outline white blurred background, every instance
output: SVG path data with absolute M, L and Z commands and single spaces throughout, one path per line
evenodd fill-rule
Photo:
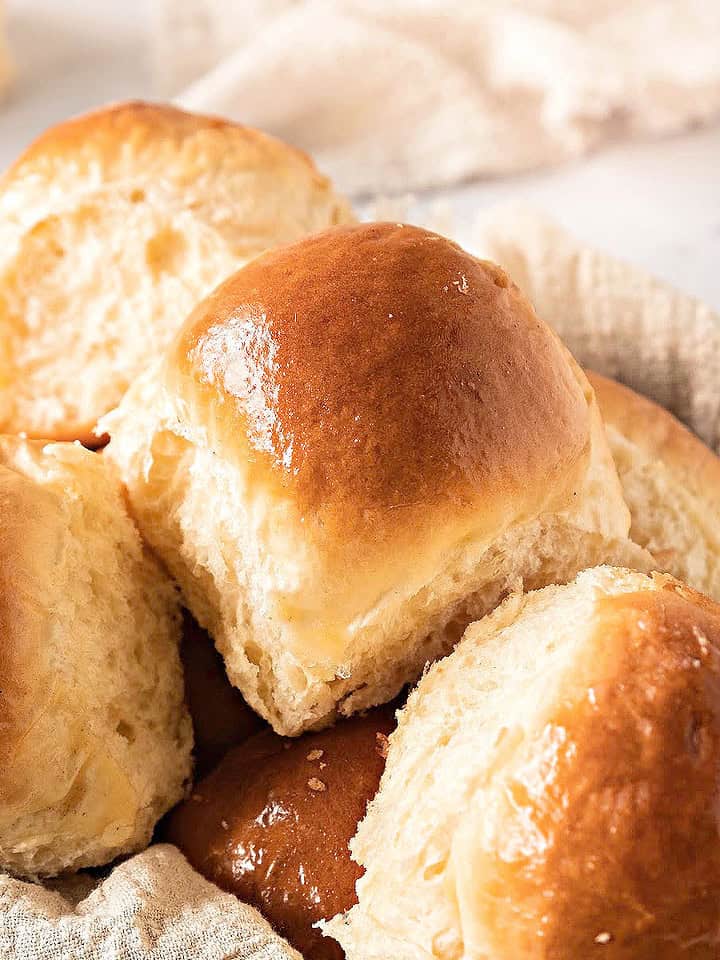
M 667 137 L 624 140 L 539 171 L 487 178 L 429 190 L 395 191 L 390 210 L 403 217 L 441 229 L 471 246 L 474 227 L 483 210 L 498 203 L 529 204 L 550 214 L 581 239 L 642 266 L 720 310 L 720 122 L 709 120 L 704 127 Z M 158 25 L 167 14 L 169 0 L 63 0 L 9 0 L 6 13 L 10 47 L 15 66 L 14 84 L 7 98 L 0 103 L 0 164 L 5 167 L 31 139 L 47 126 L 77 112 L 113 99 L 158 96 L 157 50 L 173 45 L 172 35 L 158 45 Z M 250 121 L 262 126 L 262 103 L 253 102 Z M 289 94 L 278 84 L 272 87 L 270 103 Z M 365 196 L 362 209 L 371 213 L 375 202 Z M 278 124 L 277 110 L 273 110 L 271 127 Z M 237 105 L 237 119 L 243 119 L 243 106 Z M 262 7 L 250 2 L 255 16 Z M 243 4 L 230 4 L 236 14 Z M 402 0 L 406 9 L 413 0 Z M 720 69 L 720 42 L 717 48 Z

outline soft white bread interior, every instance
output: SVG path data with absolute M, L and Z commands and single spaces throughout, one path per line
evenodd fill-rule
M 367 224 L 330 230 L 258 258 L 231 278 L 196 309 L 160 364 L 137 381 L 118 409 L 100 424 L 113 437 L 106 454 L 120 471 L 141 530 L 179 582 L 190 610 L 217 641 L 231 680 L 279 733 L 292 734 L 389 699 L 521 580 L 532 586 L 570 579 L 580 569 L 605 560 L 648 566 L 650 559 L 625 539 L 630 523 L 592 390 L 566 349 L 498 266 L 477 260 L 437 234 L 399 224 Z
M 159 817 L 181 798 L 191 767 L 192 728 L 184 706 L 182 674 L 178 656 L 179 612 L 175 589 L 143 546 L 125 507 L 122 492 L 101 457 L 73 444 L 47 444 L 5 436 L 0 439 L 0 799 L 0 869 L 20 876 L 36 876 L 107 863 L 117 856 L 145 846 Z
M 357 885 L 359 904 L 326 926 L 352 960 L 574 960 L 602 956 L 618 960 L 704 960 L 717 954 L 720 921 L 720 837 L 718 826 L 720 743 L 720 606 L 662 573 L 650 577 L 604 566 L 584 572 L 571 584 L 510 598 L 490 616 L 470 627 L 453 654 L 431 668 L 411 695 L 390 740 L 387 764 L 378 792 L 350 847 L 366 872 Z
M 26 151 L 0 181 L 0 431 L 47 438 L 88 440 L 99 416 L 116 405 L 130 382 L 163 348 L 196 302 L 242 263 L 266 249 L 350 218 L 350 210 L 304 154 L 264 134 L 214 118 L 191 114 L 167 106 L 123 102 L 51 128 Z
M 716 599 L 720 599 L 720 459 L 668 411 L 623 385 L 590 371 L 588 376 L 595 390 L 605 424 L 608 439 L 631 515 L 631 538 L 651 552 L 659 567 Z

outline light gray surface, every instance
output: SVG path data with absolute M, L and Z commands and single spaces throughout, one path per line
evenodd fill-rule
M 152 88 L 146 39 L 149 27 L 147 12 L 153 0 L 19 0 L 8 0 L 8 28 L 11 50 L 16 68 L 16 80 L 9 99 L 0 104 L 0 166 L 6 166 L 26 143 L 48 126 L 72 114 L 109 100 L 150 94 Z
M 561 169 L 499 181 L 475 184 L 454 190 L 436 204 L 423 200 L 410 206 L 410 219 L 430 218 L 433 207 L 439 208 L 439 227 L 446 220 L 460 242 L 472 248 L 473 226 L 483 210 L 497 204 L 528 204 L 551 215 L 575 235 L 603 251 L 633 262 L 720 311 L 720 126 L 657 143 L 637 143 L 618 146 Z
M 638 264 L 720 309 L 720 125 L 661 143 L 622 145 L 562 169 L 456 188 L 439 196 L 419 197 L 406 208 L 408 218 L 449 230 L 462 242 L 472 245 L 473 226 L 482 210 L 497 203 L 530 204 L 553 215 L 581 239 Z M 6 166 L 25 144 L 47 126 L 71 114 L 112 99 L 153 95 L 148 39 L 152 0 L 13 0 L 9 2 L 10 39 L 19 71 L 12 98 L 0 106 L 0 165 Z

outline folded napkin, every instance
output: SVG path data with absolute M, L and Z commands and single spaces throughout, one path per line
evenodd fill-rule
M 308 150 L 342 190 L 354 194 L 396 191 L 450 183 L 478 175 L 499 174 L 563 161 L 620 136 L 665 134 L 708 119 L 720 111 L 720 4 L 715 0 L 474 0 L 238 0 L 155 0 L 154 41 L 159 90 L 188 108 L 220 113 L 262 128 Z

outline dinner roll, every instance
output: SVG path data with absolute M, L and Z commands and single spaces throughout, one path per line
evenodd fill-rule
M 110 106 L 51 128 L 26 151 L 0 181 L 0 432 L 87 441 L 98 416 L 115 406 L 134 377 L 164 347 L 197 301 L 242 263 L 263 250 L 349 218 L 349 209 L 304 154 L 262 133 L 214 118 L 191 114 L 166 106 L 135 102 Z
M 720 606 L 666 575 L 647 576 L 605 566 L 581 573 L 574 583 L 511 598 L 490 616 L 469 628 L 453 654 L 430 670 L 410 697 L 390 741 L 387 764 L 379 790 L 350 847 L 366 873 L 357 885 L 359 904 L 327 927 L 352 960 L 481 960 L 581 960 L 595 956 L 618 960 L 704 960 L 717 954 L 720 924 L 720 836 L 718 825 L 720 741 Z
M 344 954 L 335 940 L 326 937 L 313 925 L 355 904 L 355 884 L 362 872 L 350 856 L 348 844 L 378 787 L 385 762 L 388 735 L 395 726 L 391 708 L 377 708 L 366 715 L 345 720 L 329 730 L 288 742 L 270 731 L 259 734 L 227 755 L 216 770 L 196 787 L 190 797 L 171 813 L 164 836 L 182 850 L 194 868 L 225 890 L 235 893 L 241 900 L 258 908 L 274 927 L 308 960 L 342 960 Z
M 101 428 L 113 435 L 107 454 L 120 470 L 141 529 L 181 585 L 188 606 L 222 651 L 230 678 L 279 733 L 294 734 L 389 699 L 459 637 L 466 625 L 496 603 L 520 578 L 534 585 L 571 578 L 579 570 L 617 553 L 627 556 L 629 519 L 589 382 L 559 340 L 497 266 L 475 259 L 448 240 L 416 227 L 378 223 L 336 228 L 262 256 L 237 273 L 197 307 L 159 365 L 140 378 Z
M 595 373 L 588 373 L 601 409 L 609 442 L 631 514 L 631 537 L 651 552 L 660 567 L 716 599 L 720 599 L 720 461 L 712 451 L 665 409 L 622 385 Z
M 176 593 L 154 559 L 145 551 L 126 510 L 121 491 L 101 457 L 72 444 L 48 444 L 0 437 L 0 753 L 0 870 L 31 878 L 103 863 L 147 845 L 157 819 L 180 798 L 191 767 L 191 728 L 183 702 L 182 677 L 178 654 L 179 616 Z

